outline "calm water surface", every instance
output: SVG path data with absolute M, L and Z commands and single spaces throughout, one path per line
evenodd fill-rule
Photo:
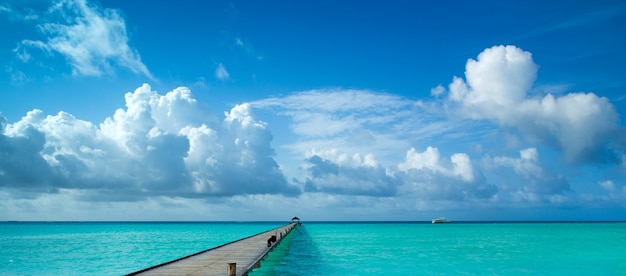
M 503 275 L 535 274 L 542 275 L 626 275 L 626 223 L 456 223 L 436 225 L 421 223 L 304 223 L 287 237 L 251 275 L 418 275 L 422 274 Z M 264 223 L 253 222 L 239 223 L 110 223 L 79 223 L 0 223 L 0 275 L 122 275 L 284 225 L 284 222 Z
M 0 275 L 122 275 L 188 255 L 232 241 L 284 225 L 284 222 L 262 223 L 174 223 L 170 222 L 156 223 L 120 223 L 107 222 L 99 223 L 87 222 L 38 223 L 0 223 Z
M 545 275 L 626 275 L 626 223 L 454 223 L 448 224 L 386 223 L 308 223 L 290 235 L 289 246 L 281 246 L 277 253 L 271 255 L 261 267 L 250 275 L 460 275 L 517 275 L 522 274 Z

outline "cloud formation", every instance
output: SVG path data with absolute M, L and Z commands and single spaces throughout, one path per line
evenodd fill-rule
M 398 163 L 398 168 L 404 180 L 405 186 L 402 192 L 410 194 L 420 199 L 433 200 L 454 200 L 458 201 L 480 199 L 488 199 L 495 195 L 498 190 L 496 186 L 488 184 L 486 180 L 483 176 L 475 167 L 467 154 L 463 153 L 456 153 L 451 155 L 449 159 L 441 157 L 438 148 L 428 147 L 424 152 L 417 152 L 414 148 L 408 149 L 404 162 Z
M 354 208 L 365 218 L 378 207 L 392 213 L 461 208 L 465 206 L 492 208 L 528 206 L 622 206 L 626 191 L 622 180 L 610 177 L 581 184 L 561 172 L 576 169 L 600 158 L 619 147 L 611 147 L 613 142 L 622 143 L 616 110 L 607 100 L 592 93 L 572 93 L 559 96 L 529 94 L 538 71 L 530 54 L 513 46 L 497 46 L 488 49 L 466 65 L 466 79 L 457 78 L 446 88 L 439 86 L 431 90 L 433 101 L 416 101 L 395 95 L 366 90 L 336 88 L 305 91 L 236 105 L 219 117 L 195 99 L 187 87 L 179 87 L 161 96 L 146 84 L 125 95 L 125 105 L 100 123 L 83 121 L 63 111 L 51 116 L 35 108 L 18 121 L 10 124 L 0 115 L 0 198 L 19 198 L 5 205 L 17 210 L 21 204 L 35 198 L 52 203 L 55 199 L 80 198 L 77 204 L 96 201 L 123 206 L 137 202 L 138 206 L 202 205 L 221 211 L 243 206 L 259 213 L 257 208 L 276 209 L 291 205 L 307 211 L 332 214 L 334 209 Z M 551 155 L 563 155 L 568 165 L 550 161 Z M 516 141 L 522 135 L 526 140 L 508 143 L 507 136 Z M 274 133 L 278 135 L 277 153 L 274 147 Z
M 404 151 L 411 147 L 413 141 L 430 142 L 434 137 L 451 131 L 457 127 L 454 123 L 440 121 L 437 115 L 430 114 L 423 107 L 406 98 L 390 94 L 364 90 L 332 88 L 299 92 L 282 97 L 267 98 L 249 103 L 254 108 L 271 111 L 281 117 L 288 118 L 287 125 L 298 138 L 284 146 L 300 156 L 311 157 L 310 151 L 327 151 L 338 148 L 343 153 L 351 156 L 357 154 L 363 156 L 372 153 L 383 167 L 396 166 L 398 157 L 402 157 Z
M 240 37 L 234 37 L 234 45 L 238 48 L 245 52 L 249 56 L 254 58 L 258 61 L 260 61 L 264 59 L 263 55 L 258 53 L 258 52 L 252 45 L 249 41 L 245 40 Z
M 322 192 L 331 194 L 352 195 L 381 196 L 395 196 L 401 181 L 393 176 L 384 168 L 380 166 L 372 154 L 368 154 L 364 156 L 357 154 L 350 156 L 335 149 L 323 152 L 313 153 L 306 160 L 304 167 L 306 173 L 305 188 L 305 192 Z
M 441 158 L 437 149 L 429 146 L 423 154 L 410 147 L 414 143 L 437 143 L 433 138 L 468 128 L 455 122 L 440 121 L 438 114 L 430 114 L 429 104 L 417 103 L 398 96 L 361 90 L 330 89 L 309 91 L 293 94 L 283 98 L 271 98 L 251 103 L 256 108 L 276 110 L 280 114 L 291 118 L 291 128 L 299 137 L 298 142 L 285 147 L 306 157 L 302 168 L 306 176 L 296 180 L 303 184 L 305 192 L 319 192 L 344 195 L 393 196 L 411 197 L 427 200 L 439 199 L 444 200 L 470 200 L 491 198 L 497 191 L 497 187 L 488 184 L 466 153 L 455 153 L 448 159 Z
M 36 26 L 37 30 L 44 36 L 45 40 L 33 40 L 27 39 L 22 41 L 18 53 L 24 62 L 25 48 L 38 48 L 50 53 L 57 53 L 63 56 L 72 68 L 72 74 L 76 76 L 99 76 L 105 74 L 110 74 L 114 72 L 114 66 L 119 66 L 153 79 L 153 77 L 148 69 L 143 63 L 138 52 L 129 46 L 129 40 L 126 29 L 126 24 L 119 12 L 113 9 L 105 9 L 89 3 L 85 0 L 68 0 L 66 1 L 58 1 L 50 8 L 45 16 L 40 17 L 46 21 Z
M 215 70 L 215 77 L 220 80 L 224 81 L 225 80 L 229 80 L 230 78 L 230 76 L 228 72 L 221 62 L 220 62 Z
M 188 88 L 180 87 L 162 96 L 151 90 L 150 85 L 144 85 L 126 94 L 126 109 L 120 109 L 98 126 L 86 121 L 80 120 L 65 112 L 47 116 L 40 110 L 32 110 L 18 122 L 11 124 L 4 123 L 0 140 L 0 186 L 11 191 L 33 196 L 44 193 L 56 193 L 59 189 L 74 190 L 83 200 L 122 201 L 131 201 L 153 196 L 186 197 L 190 198 L 201 197 L 230 196 L 241 194 L 274 194 L 295 195 L 301 192 L 298 188 L 288 185 L 278 165 L 273 159 L 274 151 L 270 146 L 272 136 L 265 123 L 255 120 L 248 104 L 235 106 L 221 123 L 193 98 Z
M 551 200 L 555 198 L 561 199 L 561 195 L 571 191 L 568 181 L 561 175 L 557 174 L 542 166 L 539 154 L 536 148 L 528 148 L 519 151 L 519 158 L 504 156 L 491 157 L 487 156 L 483 159 L 483 167 L 487 169 L 499 172 L 502 175 L 510 175 L 510 177 L 504 177 L 503 183 L 498 183 L 505 194 L 502 195 L 509 198 L 514 201 L 540 201 Z M 510 174 L 511 169 L 515 174 Z
M 431 94 L 437 100 L 415 102 L 398 96 L 364 90 L 338 89 L 311 90 L 252 102 L 251 107 L 273 111 L 289 119 L 290 129 L 298 136 L 293 143 L 282 146 L 297 157 L 305 155 L 301 174 L 294 179 L 304 187 L 304 192 L 320 192 L 325 194 L 388 197 L 417 200 L 426 205 L 418 207 L 427 209 L 428 202 L 447 202 L 448 206 L 461 206 L 462 202 L 479 202 L 488 206 L 547 204 L 563 205 L 572 203 L 577 198 L 568 180 L 540 161 L 540 149 L 556 149 L 570 166 L 578 166 L 582 163 L 609 162 L 620 152 L 611 152 L 619 129 L 617 112 L 609 101 L 592 93 L 572 93 L 559 96 L 530 94 L 538 71 L 530 53 L 513 46 L 495 46 L 482 52 L 476 60 L 470 59 L 466 67 L 466 80 L 456 77 L 448 87 L 439 86 L 432 89 Z M 458 149 L 473 149 L 474 153 L 457 152 L 443 158 L 437 147 L 446 147 L 452 144 Z M 492 156 L 486 152 L 500 152 L 505 149 L 518 149 L 518 155 L 509 156 L 501 153 Z M 364 160 L 374 160 L 375 166 L 371 166 Z M 526 139 L 519 140 L 518 133 Z M 415 149 L 419 147 L 424 148 L 422 152 Z M 444 107 L 444 115 L 439 107 Z
M 511 127 L 516 129 L 529 139 L 552 145 L 562 150 L 566 161 L 572 163 L 607 161 L 615 162 L 615 153 L 611 154 L 607 147 L 618 130 L 619 116 L 608 99 L 591 93 L 572 93 L 560 96 L 549 94 L 541 96 L 528 96 L 537 74 L 537 65 L 533 62 L 531 54 L 514 46 L 495 46 L 485 50 L 479 54 L 477 60 L 471 59 L 466 63 L 465 80 L 456 76 L 448 88 L 449 108 L 453 114 L 457 114 L 467 118 L 489 120 L 501 126 Z

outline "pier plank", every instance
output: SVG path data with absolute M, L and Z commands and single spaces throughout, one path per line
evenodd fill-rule
M 220 246 L 185 257 L 169 262 L 149 268 L 132 273 L 127 275 L 227 275 L 228 263 L 236 263 L 236 275 L 246 275 L 253 267 L 258 262 L 275 246 L 279 243 L 281 239 L 289 233 L 297 224 L 291 223 L 285 226 L 277 228 L 246 238 Z M 268 239 L 274 234 L 277 238 L 276 242 L 270 247 L 268 247 Z

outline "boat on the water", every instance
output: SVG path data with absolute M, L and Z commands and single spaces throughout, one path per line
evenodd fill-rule
M 432 224 L 449 223 L 452 221 L 446 219 L 445 217 L 440 217 L 438 218 L 432 219 Z

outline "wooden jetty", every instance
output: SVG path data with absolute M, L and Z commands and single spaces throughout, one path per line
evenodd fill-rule
M 127 275 L 224 275 L 233 276 L 246 275 L 254 268 L 260 266 L 260 262 L 268 256 L 266 255 L 298 224 L 293 222 L 287 225 L 245 238 L 209 249 L 178 259 L 131 273 Z

